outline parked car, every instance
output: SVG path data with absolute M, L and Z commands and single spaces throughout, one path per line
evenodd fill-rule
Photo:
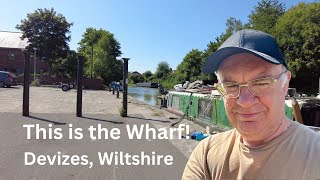
M 117 90 L 122 91 L 123 91 L 123 86 L 121 82 L 112 82 L 111 84 L 111 88 L 112 88 L 117 91 Z
M 0 88 L 7 87 L 16 86 L 17 84 L 16 80 L 16 76 L 12 73 L 4 71 L 0 71 Z

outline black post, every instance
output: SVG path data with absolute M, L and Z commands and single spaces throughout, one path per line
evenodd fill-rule
M 29 102 L 30 84 L 30 54 L 26 52 L 24 52 L 25 59 L 24 64 L 24 74 L 23 91 L 23 110 L 22 115 L 25 116 L 29 116 Z
M 123 84 L 124 82 L 123 89 L 123 102 L 124 116 L 122 117 L 127 117 L 127 103 L 128 105 L 127 101 L 127 97 L 128 83 L 128 62 L 129 58 L 122 58 L 124 62 L 123 65 Z
M 119 89 L 117 89 L 117 92 L 116 97 L 119 98 Z
M 77 79 L 77 99 L 76 116 L 78 117 L 82 117 L 82 85 L 83 73 L 83 69 L 84 57 L 82 56 L 78 56 L 78 62 Z
M 91 46 L 91 80 L 93 77 L 93 43 Z

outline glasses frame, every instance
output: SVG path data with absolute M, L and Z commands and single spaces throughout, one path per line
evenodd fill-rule
M 216 84 L 216 87 L 219 93 L 224 97 L 233 99 L 234 98 L 238 98 L 240 96 L 241 88 L 243 87 L 247 87 L 250 93 L 255 96 L 258 96 L 258 95 L 255 95 L 250 88 L 248 84 L 249 84 L 254 81 L 266 79 L 272 79 L 273 81 L 272 85 L 274 85 L 281 77 L 281 76 L 285 74 L 288 70 L 286 68 L 286 70 L 282 72 L 282 73 L 277 76 L 277 78 L 271 77 L 267 77 L 259 78 L 252 80 L 251 80 L 246 83 L 227 82 L 223 82 L 219 83 Z M 238 91 L 238 93 L 236 97 L 227 97 L 225 94 L 224 88 L 222 86 L 223 83 L 234 83 L 239 86 Z M 259 96 L 263 96 L 264 95 L 260 95 Z

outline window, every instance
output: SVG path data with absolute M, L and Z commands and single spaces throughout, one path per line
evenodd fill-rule
M 8 55 L 8 60 L 14 60 L 15 58 L 15 54 L 11 52 L 9 52 Z
M 179 109 L 179 96 L 175 95 L 173 95 L 172 100 L 172 108 L 177 109 Z
M 212 100 L 208 99 L 199 99 L 199 103 L 198 107 L 199 117 L 206 119 L 211 119 L 212 117 L 213 108 L 212 107 Z

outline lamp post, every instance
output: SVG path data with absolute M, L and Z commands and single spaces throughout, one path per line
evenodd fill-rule
M 34 49 L 34 82 L 36 79 L 36 54 L 37 48 L 36 47 L 32 48 Z
M 123 107 L 125 114 L 124 112 L 124 117 L 127 117 L 127 98 L 128 82 L 128 62 L 129 58 L 122 58 L 123 62 L 123 81 L 124 85 L 123 86 Z

